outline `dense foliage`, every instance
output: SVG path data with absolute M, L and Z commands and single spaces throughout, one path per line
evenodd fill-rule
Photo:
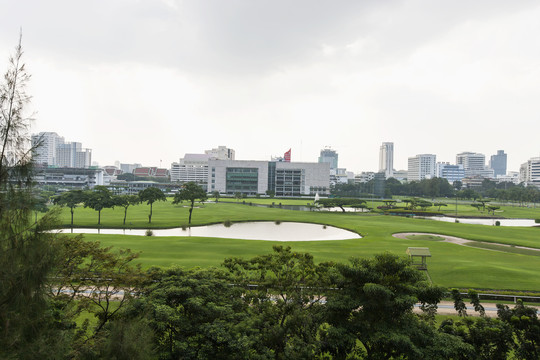
M 526 202 L 540 202 L 540 190 L 533 186 L 529 186 L 517 185 L 509 182 L 497 183 L 489 179 L 484 179 L 481 186 L 472 188 L 463 188 L 460 181 L 450 185 L 446 179 L 440 178 L 425 179 L 420 181 L 414 181 L 403 183 L 393 178 L 384 180 L 384 194 L 386 198 L 390 198 L 394 195 L 431 198 L 444 197 L 457 197 L 463 199 L 471 199 L 490 198 L 502 201 L 510 201 L 522 204 Z M 374 180 L 365 183 L 351 184 L 336 184 L 332 189 L 332 195 L 342 197 L 373 197 Z

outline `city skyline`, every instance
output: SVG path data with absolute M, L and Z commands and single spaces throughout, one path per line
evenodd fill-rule
M 29 112 L 36 111 L 32 132 L 50 131 L 78 141 L 93 149 L 92 158 L 102 165 L 139 162 L 150 165 L 170 164 L 186 153 L 197 153 L 220 144 L 235 149 L 239 159 L 269 159 L 292 148 L 292 161 L 316 162 L 320 149 L 330 146 L 339 153 L 340 166 L 354 172 L 378 170 L 380 143 L 394 142 L 394 169 L 406 169 L 408 157 L 426 153 L 437 154 L 438 161 L 454 162 L 455 154 L 466 151 L 485 154 L 487 160 L 501 148 L 508 154 L 508 171 L 518 171 L 520 164 L 540 155 L 536 134 L 540 133 L 539 109 L 540 49 L 538 42 L 540 4 L 533 1 L 491 1 L 439 3 L 416 1 L 314 3 L 306 1 L 291 2 L 181 2 L 173 0 L 135 2 L 99 1 L 85 4 L 59 0 L 47 2 L 25 0 L 5 3 L 0 19 L 0 64 L 5 69 L 22 27 L 24 59 L 32 79 L 27 92 L 34 97 Z

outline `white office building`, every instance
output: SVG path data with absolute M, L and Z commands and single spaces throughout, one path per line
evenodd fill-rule
M 495 178 L 494 170 L 490 168 L 485 166 L 485 156 L 484 154 L 469 152 L 464 152 L 456 155 L 456 165 L 463 165 L 465 172 L 465 177 L 476 177 L 491 178 Z
M 207 189 L 208 173 L 208 162 L 210 159 L 219 160 L 235 160 L 235 150 L 222 146 L 217 146 L 219 147 L 209 150 L 205 150 L 205 154 L 187 154 L 177 162 L 172 163 L 170 172 L 171 182 L 180 182 L 178 183 L 195 182 Z
M 525 163 L 521 165 L 520 170 L 520 180 L 527 185 L 534 185 L 540 188 L 540 157 L 535 157 L 530 159 Z
M 465 176 L 465 171 L 462 164 L 457 165 L 451 164 L 447 162 L 438 162 L 436 165 L 436 176 L 440 178 L 444 178 L 451 184 L 456 181 L 462 181 Z
M 208 178 L 208 192 L 218 191 L 222 193 L 231 194 L 239 193 L 251 195 L 273 193 L 277 196 L 296 196 L 309 195 L 313 196 L 317 193 L 328 196 L 330 188 L 330 166 L 329 162 L 314 163 L 259 161 L 235 160 L 221 160 L 209 159 L 208 164 L 209 171 Z
M 383 142 L 380 147 L 379 160 L 379 172 L 384 172 L 387 179 L 388 178 L 393 177 L 393 164 L 394 150 L 394 146 L 393 142 Z
M 502 183 L 507 182 L 512 183 L 518 185 L 520 182 L 520 173 L 515 171 L 510 171 L 503 175 L 497 175 L 496 179 L 497 183 Z
M 424 179 L 432 178 L 436 176 L 436 155 L 432 154 L 420 154 L 413 157 L 408 157 L 408 181 L 420 181 Z
M 463 152 L 456 155 L 456 165 L 463 165 L 464 170 L 483 170 L 485 167 L 485 156 L 484 154 L 469 152 Z
M 185 154 L 184 158 L 182 158 L 177 162 L 171 164 L 170 177 L 171 175 L 171 182 L 180 182 L 178 183 L 194 182 L 206 186 L 208 178 L 208 161 L 211 157 L 207 154 Z

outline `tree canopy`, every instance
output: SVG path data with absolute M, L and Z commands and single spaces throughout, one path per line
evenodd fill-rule
M 147 205 L 150 205 L 150 212 L 148 216 L 149 222 L 150 223 L 151 223 L 152 215 L 152 207 L 154 202 L 159 201 L 166 201 L 166 197 L 164 193 L 159 188 L 153 187 L 149 187 L 139 192 L 139 197 L 142 203 L 143 202 L 147 201 Z
M 192 224 L 191 223 L 192 214 L 194 206 L 196 200 L 203 201 L 207 200 L 207 195 L 205 190 L 199 185 L 194 182 L 188 182 L 176 193 L 174 197 L 173 204 L 177 204 L 183 201 L 190 201 L 189 217 L 188 224 Z

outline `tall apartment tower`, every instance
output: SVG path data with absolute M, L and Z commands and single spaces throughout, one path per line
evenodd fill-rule
M 56 148 L 56 165 L 60 167 L 81 168 L 87 168 L 91 166 L 91 149 L 82 149 L 82 144 L 78 142 L 71 142 L 67 143 L 61 144 Z
M 484 154 L 469 152 L 463 152 L 456 155 L 456 165 L 463 165 L 465 171 L 470 170 L 483 170 L 485 167 L 485 156 Z
M 499 175 L 506 175 L 507 167 L 507 154 L 503 152 L 505 151 L 503 150 L 498 150 L 496 155 L 492 155 L 489 162 L 489 166 L 494 172 L 494 176 L 496 177 Z
M 36 147 L 33 158 L 36 164 L 39 164 L 53 166 L 57 165 L 56 150 L 59 145 L 64 144 L 64 138 L 60 136 L 55 132 L 40 132 L 39 134 L 35 134 L 31 136 L 31 143 L 33 147 Z
M 436 155 L 432 154 L 420 154 L 413 157 L 408 157 L 408 181 L 420 181 L 424 179 L 432 178 L 436 176 Z
M 394 146 L 393 142 L 383 142 L 380 147 L 379 160 L 379 172 L 384 172 L 387 179 L 388 178 L 393 177 L 393 166 Z
M 330 163 L 330 170 L 332 170 L 337 171 L 338 165 L 338 155 L 336 151 L 329 148 L 325 148 L 320 151 L 320 155 L 318 159 L 319 164 L 320 163 Z

